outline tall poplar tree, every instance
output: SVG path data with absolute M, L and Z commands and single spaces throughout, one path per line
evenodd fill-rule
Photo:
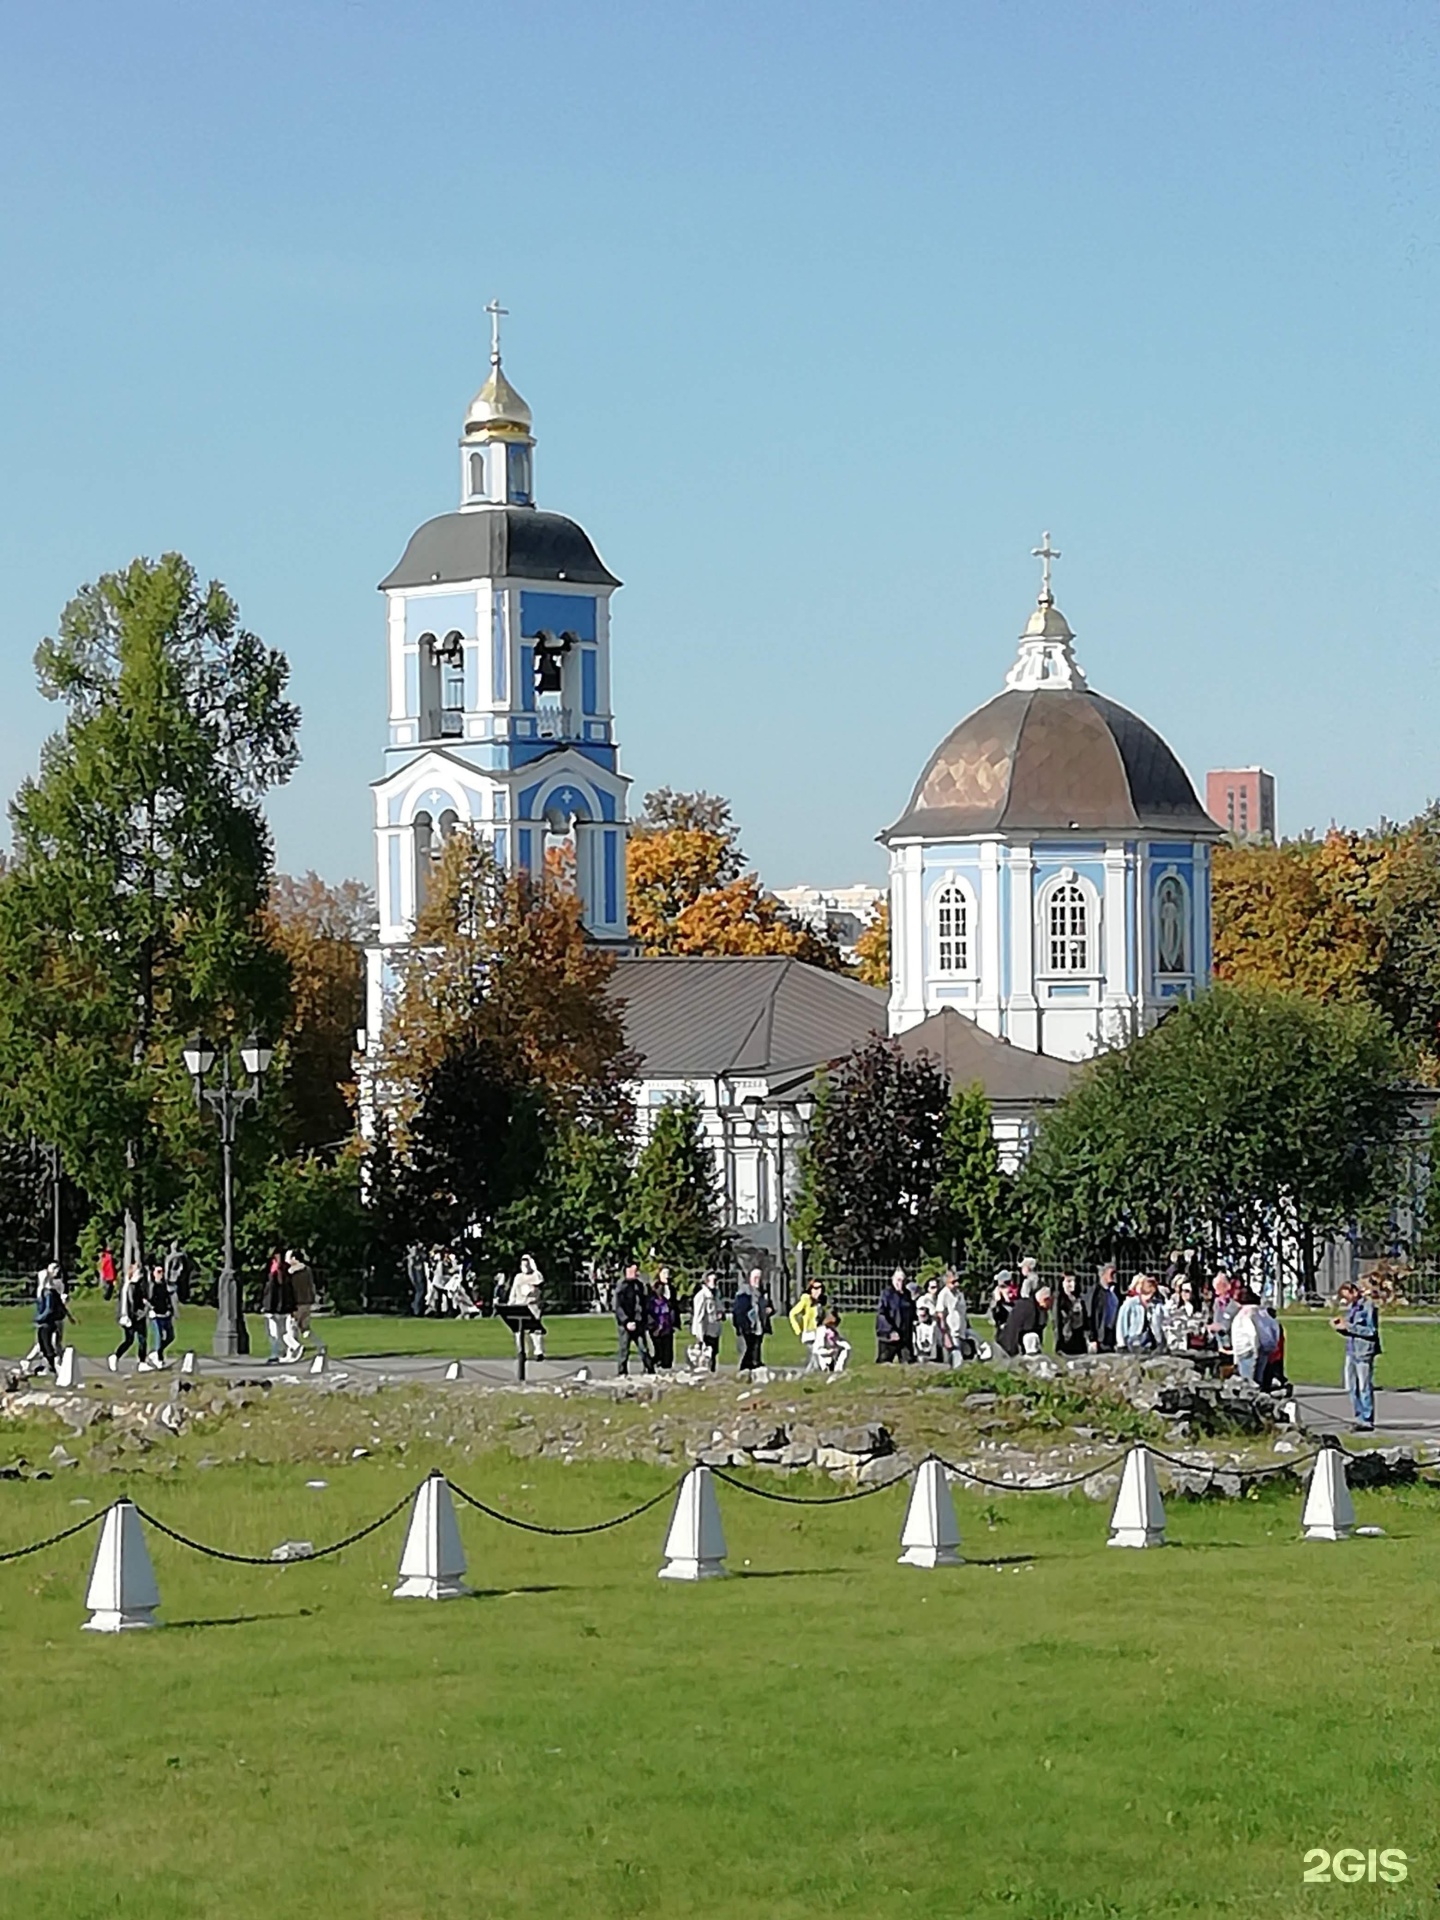
M 146 1201 L 158 1188 L 163 1136 L 185 1131 L 190 1092 L 178 1059 L 185 1035 L 201 1026 L 222 1042 L 258 1023 L 273 1032 L 286 1001 L 286 966 L 266 937 L 261 917 L 271 873 L 271 841 L 259 806 L 264 792 L 287 779 L 298 761 L 298 709 L 285 698 L 288 663 L 242 626 L 236 604 L 219 582 L 202 586 L 189 562 L 174 553 L 155 563 L 142 559 L 81 589 L 35 654 L 40 690 L 65 708 L 65 723 L 43 748 L 39 778 L 26 780 L 11 806 L 15 857 L 0 886 L 0 1113 L 7 1125 L 59 1143 L 66 1166 L 102 1210 L 125 1215 L 130 1252 L 142 1255 Z

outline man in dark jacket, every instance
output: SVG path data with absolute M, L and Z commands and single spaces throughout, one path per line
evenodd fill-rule
M 896 1361 L 914 1362 L 914 1332 L 916 1321 L 916 1304 L 907 1287 L 903 1270 L 898 1267 L 881 1293 L 876 1312 L 877 1363 Z
M 638 1266 L 631 1261 L 625 1268 L 623 1277 L 615 1289 L 613 1307 L 617 1328 L 617 1374 L 628 1377 L 631 1347 L 639 1351 L 645 1373 L 653 1373 L 654 1365 L 646 1335 L 647 1291 L 640 1277 Z
M 1025 1335 L 1034 1334 L 1037 1352 L 1052 1300 L 1052 1293 L 1048 1283 L 1042 1282 L 1036 1294 L 1030 1297 L 1023 1296 L 1014 1303 L 997 1338 L 998 1345 L 1013 1358 L 1024 1350 Z
M 1100 1270 L 1097 1284 L 1086 1295 L 1086 1330 L 1090 1352 L 1114 1352 L 1116 1345 L 1116 1325 L 1121 1303 L 1114 1265 L 1108 1264 Z

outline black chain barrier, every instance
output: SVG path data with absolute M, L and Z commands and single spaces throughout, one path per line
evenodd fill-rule
M 600 1533 L 625 1524 L 651 1510 L 676 1492 L 688 1475 L 682 1475 L 653 1497 L 624 1513 L 601 1522 L 579 1527 L 567 1528 L 551 1527 L 529 1522 L 491 1507 L 452 1482 L 448 1482 L 452 1492 L 466 1504 L 499 1523 L 531 1533 L 553 1537 L 575 1537 Z
M 887 1480 L 874 1483 L 847 1493 L 828 1496 L 799 1496 L 750 1485 L 723 1468 L 713 1466 L 709 1469 L 715 1478 L 743 1493 L 778 1503 L 806 1506 L 828 1506 L 849 1503 L 884 1491 L 908 1479 L 914 1468 L 908 1468 Z
M 102 1509 L 64 1530 L 45 1539 L 24 1547 L 0 1553 L 0 1563 L 14 1561 L 44 1550 L 80 1533 L 102 1520 L 108 1509 Z
M 418 1488 L 406 1494 L 374 1521 L 341 1540 L 303 1555 L 297 1555 L 294 1561 L 277 1561 L 274 1556 L 247 1556 L 212 1547 L 183 1535 L 136 1504 L 136 1512 L 144 1522 L 175 1542 L 208 1557 L 232 1563 L 256 1566 L 269 1566 L 293 1564 L 303 1560 L 316 1560 L 336 1554 L 356 1544 L 384 1526 L 413 1501 Z
M 1080 1473 L 1046 1481 L 1042 1484 L 1034 1482 L 1021 1483 L 996 1479 L 984 1476 L 938 1455 L 933 1455 L 947 1471 L 974 1484 L 995 1490 L 1010 1492 L 1053 1491 L 1079 1485 L 1114 1470 L 1115 1466 L 1125 1459 L 1130 1449 L 1124 1449 L 1119 1453 Z

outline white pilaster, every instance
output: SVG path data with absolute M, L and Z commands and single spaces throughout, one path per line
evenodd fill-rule
M 1010 847 L 1007 852 L 1011 895 L 1010 930 L 1011 989 L 1006 1008 L 1005 1034 L 1012 1043 L 1034 1051 L 1039 1049 L 1038 1005 L 1034 990 L 1034 861 L 1031 847 Z
M 1001 923 L 1000 900 L 1000 844 L 993 840 L 985 840 L 979 847 L 980 878 L 979 899 L 979 959 L 980 971 L 976 1007 L 977 1025 L 997 1036 L 1001 1033 Z
M 1134 863 L 1134 856 L 1127 854 L 1124 842 L 1107 844 L 1104 861 L 1104 896 L 1102 921 L 1104 978 L 1102 1000 L 1105 1010 L 1111 1013 L 1130 1006 L 1127 984 L 1126 889 L 1127 875 Z M 1141 918 L 1137 900 L 1136 939 L 1136 977 L 1142 999 L 1144 990 L 1144 957 Z

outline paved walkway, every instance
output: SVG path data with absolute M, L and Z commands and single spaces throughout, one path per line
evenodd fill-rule
M 1411 1389 L 1376 1388 L 1376 1433 L 1398 1438 L 1440 1440 L 1440 1393 Z M 1348 1394 L 1334 1386 L 1298 1386 L 1295 1391 L 1302 1427 L 1314 1433 L 1349 1433 L 1354 1423 Z

